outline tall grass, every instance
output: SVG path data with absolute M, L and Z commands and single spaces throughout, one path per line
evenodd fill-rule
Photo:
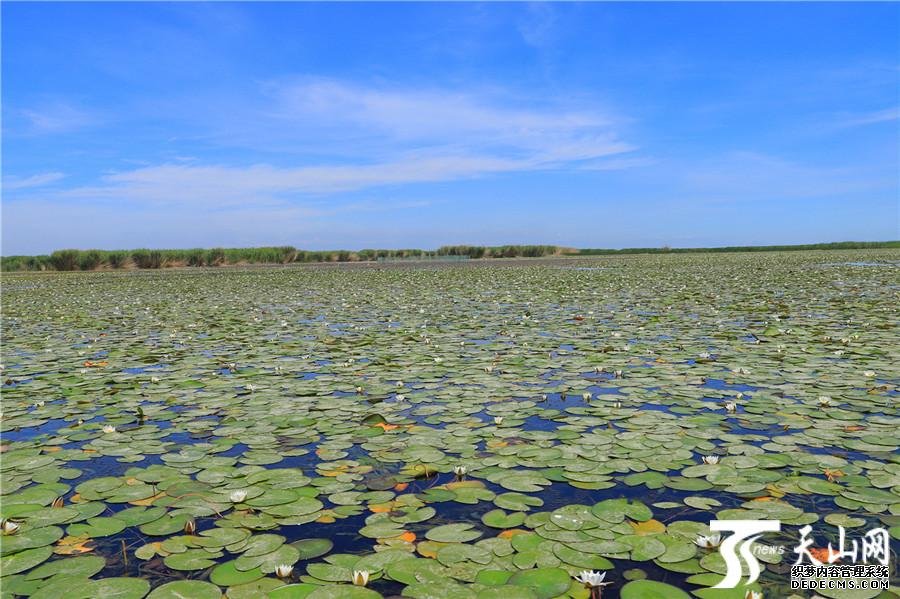
M 375 261 L 382 259 L 403 259 L 432 258 L 442 256 L 465 256 L 473 259 L 492 258 L 536 257 L 569 254 L 585 256 L 615 254 L 710 252 L 742 252 L 811 250 L 889 248 L 900 248 L 900 241 L 882 242 L 845 242 L 797 245 L 761 246 L 741 246 L 710 248 L 679 248 L 573 249 L 550 245 L 520 245 L 486 246 L 461 245 L 445 246 L 429 251 L 418 249 L 379 249 L 316 251 L 299 250 L 290 246 L 248 248 L 176 249 L 159 250 L 147 249 L 106 251 L 65 249 L 56 251 L 49 255 L 29 256 L 5 256 L 0 259 L 0 269 L 7 272 L 18 271 L 53 270 L 63 271 L 136 268 L 155 269 L 170 267 L 211 267 L 227 265 Z
M 582 249 L 576 251 L 577 255 L 647 254 L 678 253 L 718 253 L 741 252 L 789 251 L 871 249 L 900 248 L 900 241 L 866 242 L 847 241 L 841 242 L 810 244 L 786 245 L 751 246 L 733 246 L 702 248 L 672 248 L 668 247 L 656 248 L 597 249 Z

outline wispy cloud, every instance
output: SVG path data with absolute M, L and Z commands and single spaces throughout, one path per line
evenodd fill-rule
M 30 135 L 41 135 L 58 134 L 72 132 L 97 123 L 98 120 L 96 116 L 65 101 L 54 101 L 27 108 L 13 110 L 14 122 L 13 126 L 16 131 Z
M 574 143 L 540 154 L 519 158 L 507 158 L 488 155 L 466 154 L 413 154 L 391 161 L 367 164 L 322 165 L 285 168 L 262 164 L 245 167 L 216 165 L 196 166 L 181 164 L 166 164 L 135 169 L 103 176 L 99 185 L 77 187 L 58 193 L 58 198 L 129 201 L 159 204 L 187 204 L 223 207 L 251 202 L 270 203 L 301 195 L 318 195 L 361 190 L 373 187 L 469 179 L 495 174 L 561 168 L 565 162 L 617 154 L 630 150 L 630 146 L 618 143 L 587 142 L 583 144 Z M 634 165 L 627 162 L 610 162 L 606 169 L 623 169 Z M 602 169 L 602 162 L 592 168 Z
M 8 176 L 3 178 L 2 185 L 3 189 L 7 191 L 39 187 L 45 186 L 51 184 L 64 178 L 65 174 L 58 172 L 48 172 L 25 177 Z
M 418 90 L 387 85 L 366 87 L 333 80 L 312 79 L 266 84 L 266 104 L 232 120 L 257 125 L 259 131 L 279 130 L 288 137 L 303 140 L 295 151 L 283 153 L 280 166 L 266 162 L 226 164 L 176 159 L 103 175 L 93 184 L 65 189 L 53 196 L 60 201 L 106 201 L 227 207 L 253 202 L 272 205 L 288 200 L 295 202 L 317 196 L 387 186 L 463 180 L 507 173 L 576 168 L 585 163 L 598 170 L 630 168 L 634 162 L 608 160 L 636 149 L 634 145 L 622 140 L 617 128 L 623 120 L 595 108 L 534 102 L 497 89 L 478 93 L 434 89 Z M 307 147 L 308 139 L 316 142 L 314 150 Z
M 681 168 L 674 178 L 684 197 L 689 197 L 694 201 L 704 198 L 715 198 L 719 201 L 751 201 L 757 203 L 772 201 L 796 200 L 837 196 L 888 189 L 896 185 L 895 176 L 885 176 L 885 172 L 878 164 L 870 168 L 858 166 L 833 166 L 802 163 L 758 152 L 742 151 L 729 153 L 718 158 L 694 163 L 691 168 Z
M 518 30 L 523 39 L 528 45 L 538 48 L 543 48 L 549 46 L 555 42 L 558 36 L 557 27 L 557 16 L 555 7 L 551 3 L 543 2 L 532 2 L 527 5 L 526 13 L 518 22 Z
M 413 89 L 394 86 L 361 86 L 334 80 L 312 79 L 298 81 L 270 83 L 265 90 L 274 103 L 268 114 L 285 125 L 343 141 L 347 139 L 374 140 L 381 144 L 413 144 L 417 147 L 466 148 L 470 151 L 488 148 L 495 152 L 555 154 L 558 147 L 602 142 L 601 155 L 606 153 L 605 145 L 617 137 L 617 128 L 623 120 L 596 106 L 587 107 L 543 102 L 539 99 L 522 97 L 505 90 L 482 90 L 478 92 L 464 92 L 454 89 Z
M 900 107 L 892 107 L 886 109 L 850 115 L 845 115 L 838 119 L 834 126 L 842 128 L 862 126 L 893 121 L 900 119 Z

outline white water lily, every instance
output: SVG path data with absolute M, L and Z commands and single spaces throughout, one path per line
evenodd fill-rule
M 196 531 L 196 523 L 194 519 L 189 519 L 184 523 L 183 531 L 188 535 L 193 535 Z
M 150 380 L 152 384 L 153 383 L 157 383 L 160 382 L 160 378 L 155 376 L 152 376 Z
M 493 420 L 496 425 L 501 425 L 504 419 L 504 417 L 502 416 L 495 416 Z
M 876 372 L 872 370 L 868 370 L 863 372 L 864 376 L 867 377 L 872 378 L 870 377 L 875 377 L 876 373 Z
M 246 390 L 252 392 L 256 390 L 256 387 L 252 384 L 248 384 L 244 386 Z
M 396 394 L 395 396 L 395 400 L 398 402 L 402 402 L 406 400 L 405 395 L 401 394 Z
M 613 404 L 613 407 L 618 409 L 622 407 L 622 405 L 621 401 L 616 400 Z
M 621 370 L 616 370 L 614 373 L 614 377 L 617 378 L 623 378 L 623 371 Z
M 819 406 L 825 407 L 833 405 L 832 404 L 832 399 L 828 396 L 824 396 L 824 395 L 818 397 L 818 402 Z
M 234 503 L 242 503 L 247 496 L 247 491 L 243 490 L 236 490 L 231 492 L 229 498 Z
M 104 425 L 102 428 L 103 433 L 109 434 L 112 433 L 116 432 L 116 427 L 112 425 Z
M 592 399 L 592 394 L 589 392 L 584 392 L 582 395 L 582 397 L 584 401 L 588 401 Z
M 736 412 L 737 406 L 736 402 L 730 401 L 724 404 L 726 411 L 731 412 Z
M 275 572 L 276 576 L 280 578 L 286 578 L 290 577 L 293 571 L 293 566 L 286 564 L 281 564 L 276 567 Z
M 744 397 L 744 396 L 743 392 L 738 392 L 736 395 L 736 399 L 739 400 L 743 399 Z
M 441 363 L 443 362 L 443 358 L 439 357 L 434 357 L 434 362 L 437 363 Z
M 397 388 L 405 386 L 404 385 L 404 382 L 401 380 L 397 380 L 395 384 Z
M 586 570 L 581 572 L 578 576 L 574 576 L 575 580 L 590 588 L 598 587 L 610 584 L 612 583 L 604 582 L 606 573 L 604 572 L 590 571 Z
M 352 581 L 354 585 L 361 586 L 366 586 L 368 582 L 370 575 L 369 571 L 363 570 L 354 570 L 352 574 Z
M 4 519 L 2 522 L 2 530 L 3 534 L 10 535 L 15 534 L 20 528 L 19 524 L 10 520 Z
M 702 459 L 703 463 L 713 465 L 718 464 L 719 460 L 719 456 L 703 456 Z
M 41 400 L 42 401 L 38 401 L 34 404 L 36 408 L 42 407 L 45 405 L 45 401 Z
M 485 373 L 492 373 L 494 369 L 493 365 L 489 365 L 484 368 Z
M 717 533 L 708 536 L 706 535 L 698 535 L 694 541 L 697 546 L 704 548 L 713 548 L 718 547 L 721 543 L 721 535 Z
M 84 424 L 84 420 L 80 418 L 79 418 L 77 422 L 78 427 L 79 426 Z
M 453 469 L 454 474 L 459 478 L 461 478 L 466 475 L 468 469 L 464 466 L 460 465 L 459 466 L 455 466 Z

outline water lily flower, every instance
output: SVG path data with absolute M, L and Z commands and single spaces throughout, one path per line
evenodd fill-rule
M 157 383 L 160 382 L 160 378 L 155 376 L 152 376 L 150 380 L 152 384 L 153 383 Z
M 868 370 L 863 372 L 864 376 L 867 377 L 872 378 L 870 377 L 875 377 L 876 373 L 872 370 Z
M 190 519 L 185 522 L 183 529 L 185 533 L 189 535 L 193 535 L 196 531 L 196 523 L 194 519 Z
M 77 426 L 79 426 L 84 424 L 84 420 L 80 418 L 79 418 L 77 422 Z
M 453 471 L 456 476 L 461 479 L 465 476 L 467 472 L 467 468 L 466 467 L 462 465 L 458 465 L 453 468 Z
M 705 535 L 698 535 L 694 541 L 697 546 L 704 548 L 713 548 L 718 547 L 721 543 L 721 536 L 718 532 L 709 536 Z
M 398 402 L 402 402 L 406 400 L 405 395 L 401 394 L 396 394 L 395 396 L 395 400 Z
M 19 530 L 20 526 L 19 524 L 7 519 L 2 520 L 2 530 L 3 534 L 10 535 L 15 534 Z
M 443 362 L 443 358 L 439 357 L 434 357 L 434 362 L 437 363 L 441 363 Z
M 590 590 L 590 595 L 592 599 L 600 599 L 603 587 L 612 583 L 604 581 L 606 573 L 604 572 L 589 571 L 585 570 L 580 573 L 579 575 L 574 577 L 576 581 L 581 583 Z
M 589 392 L 584 392 L 582 395 L 582 397 L 584 401 L 588 401 L 592 399 L 592 394 Z
M 45 401 L 41 400 L 42 401 L 38 401 L 34 404 L 36 408 L 42 407 L 45 405 Z
M 711 356 L 712 355 L 708 352 L 703 352 L 699 354 L 699 358 L 702 359 L 709 359 Z
M 718 464 L 719 460 L 719 456 L 703 456 L 702 459 L 703 463 L 713 465 Z
M 614 373 L 614 378 L 623 378 L 623 371 L 621 370 L 616 370 Z
M 116 432 L 116 427 L 112 425 L 104 425 L 102 428 L 103 433 L 109 434 L 112 433 Z
M 622 407 L 622 405 L 621 401 L 617 400 L 613 403 L 613 407 L 618 409 Z
M 584 570 L 580 574 L 574 578 L 583 584 L 587 587 L 594 587 L 611 583 L 604 583 L 606 572 L 600 572 Z
M 242 503 L 247 496 L 247 491 L 243 490 L 235 490 L 230 493 L 229 499 L 234 503 Z
M 361 586 L 366 586 L 370 576 L 369 572 L 365 570 L 354 570 L 352 574 L 352 581 L 354 585 Z
M 286 578 L 290 577 L 293 571 L 293 566 L 286 564 L 281 564 L 276 567 L 275 572 L 276 576 L 280 578 Z
M 743 392 L 738 392 L 736 395 L 736 399 L 739 400 L 743 399 L 744 397 L 744 396 Z
M 62 508 L 64 505 L 64 498 L 61 496 L 59 496 L 52 502 L 51 507 L 56 508 Z
M 818 402 L 819 406 L 825 407 L 830 406 L 832 405 L 832 401 L 830 397 L 829 396 L 825 396 L 824 395 L 818 397 Z
M 492 373 L 494 369 L 493 365 L 489 365 L 484 368 L 485 373 Z
M 397 380 L 395 384 L 397 388 L 405 386 L 404 385 L 404 382 L 401 380 Z
M 729 401 L 724 404 L 724 406 L 727 412 L 736 412 L 737 406 L 736 402 L 730 401 Z
M 244 386 L 246 390 L 252 392 L 256 390 L 256 387 L 252 384 L 248 384 Z
M 501 425 L 504 419 L 504 417 L 502 416 L 495 416 L 493 420 L 496 425 Z

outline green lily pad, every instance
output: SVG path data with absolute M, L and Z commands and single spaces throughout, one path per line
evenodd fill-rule
M 637 580 L 626 583 L 622 588 L 620 595 L 622 599 L 690 599 L 690 595 L 678 588 L 668 584 L 660 582 L 648 580 Z
M 508 580 L 508 584 L 528 587 L 540 599 L 550 599 L 564 593 L 571 586 L 571 577 L 566 571 L 558 568 L 538 568 L 530 570 L 524 570 L 516 573 Z
M 221 599 L 222 593 L 218 587 L 208 582 L 193 580 L 180 580 L 167 583 L 160 586 L 155 589 L 148 595 L 148 599 Z

